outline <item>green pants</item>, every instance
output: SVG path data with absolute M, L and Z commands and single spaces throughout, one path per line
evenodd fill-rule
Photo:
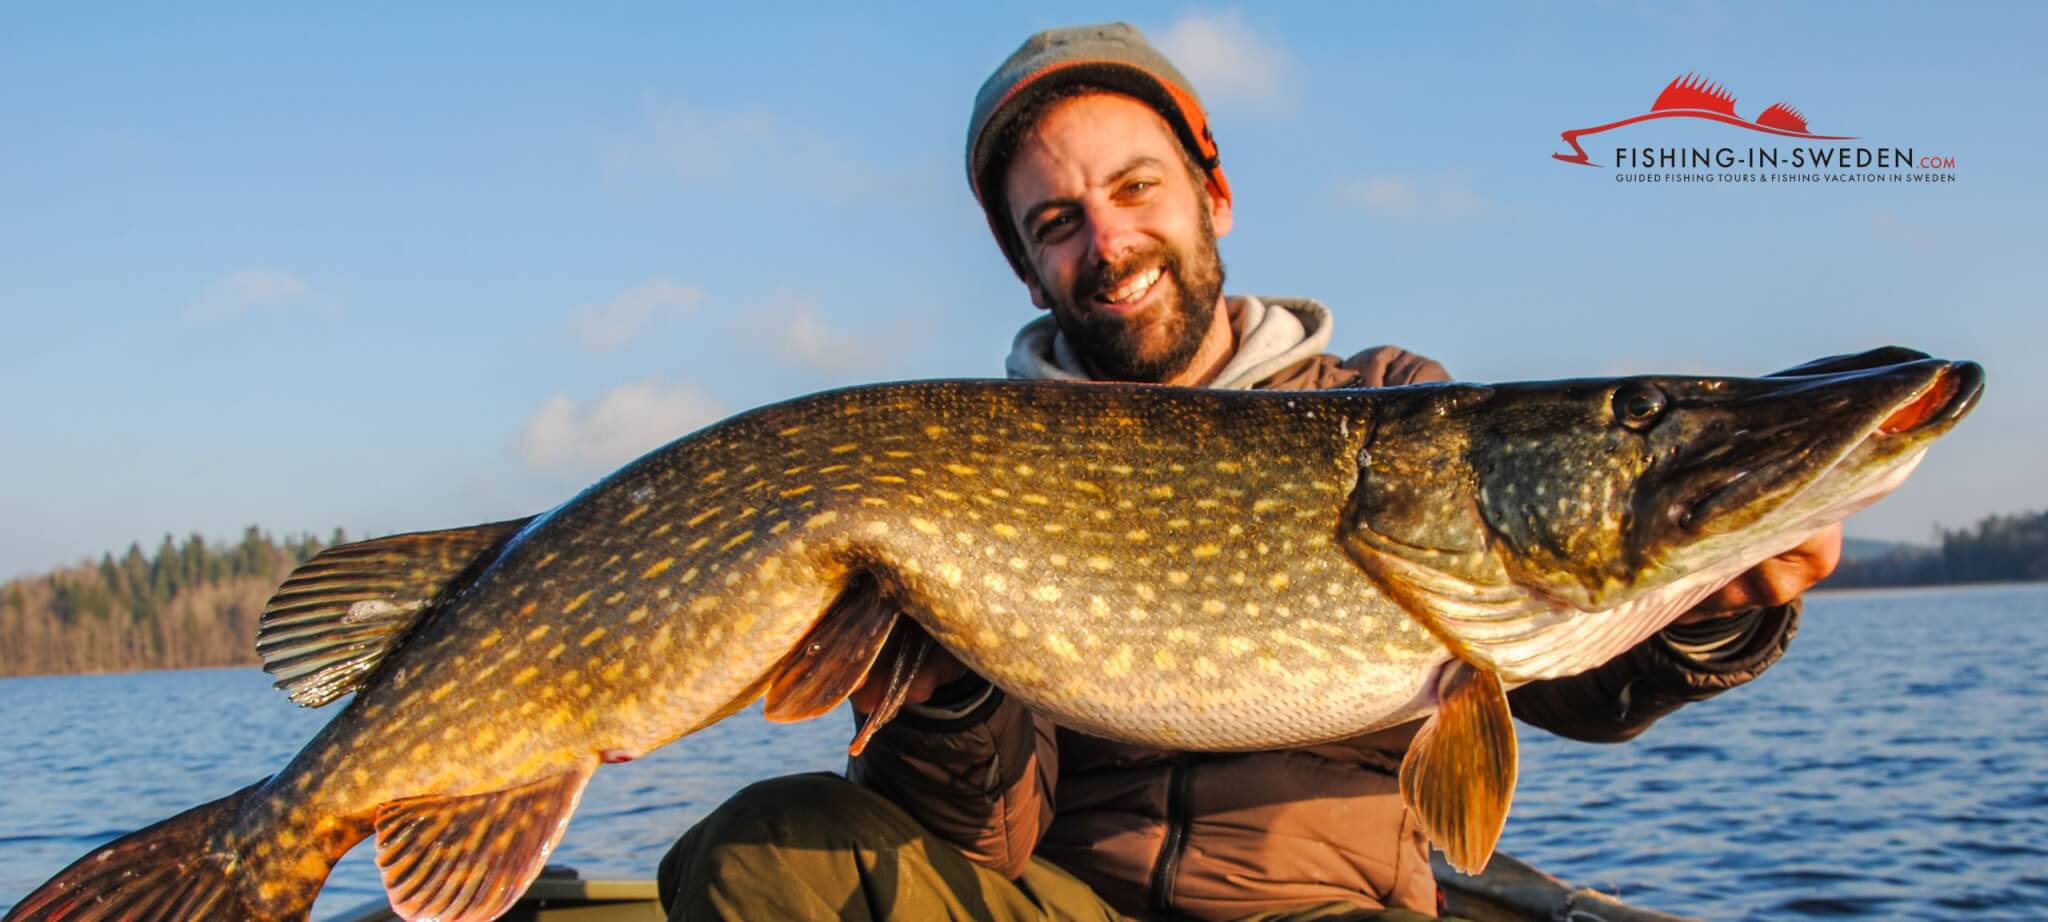
M 1052 863 L 1036 858 L 1014 881 L 972 861 L 948 843 L 930 834 L 906 812 L 881 796 L 832 774 L 807 774 L 767 780 L 744 789 L 687 832 L 662 860 L 658 874 L 659 895 L 672 920 L 976 920 L 1118 920 L 1124 918 L 1081 882 Z M 1255 917 L 1261 920 L 1419 920 L 1427 917 L 1410 912 L 1329 905 Z

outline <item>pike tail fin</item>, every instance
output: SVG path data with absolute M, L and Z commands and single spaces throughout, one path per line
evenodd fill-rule
M 277 882 L 269 882 L 268 900 L 243 889 L 255 883 L 232 848 L 222 848 L 220 833 L 258 792 L 261 782 L 226 797 L 194 808 L 120 838 L 85 855 L 22 900 L 5 916 L 5 922 L 196 922 L 221 919 L 274 920 L 304 918 L 333 860 L 299 894 L 280 892 Z

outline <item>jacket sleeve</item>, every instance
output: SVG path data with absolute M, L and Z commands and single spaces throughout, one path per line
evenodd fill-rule
M 1704 629 L 1730 635 L 1705 644 L 1695 643 L 1703 629 L 1681 625 L 1669 627 L 1604 665 L 1578 675 L 1532 683 L 1509 693 L 1510 706 L 1516 718 L 1554 733 L 1586 742 L 1618 742 L 1632 739 L 1657 720 L 1684 705 L 1702 700 L 1754 679 L 1781 658 L 1797 630 L 1802 601 L 1795 600 L 1785 605 L 1761 608 L 1723 620 L 1724 624 Z
M 1383 387 L 1449 381 L 1453 379 L 1443 365 L 1431 359 L 1395 346 L 1381 345 L 1358 353 L 1343 361 L 1339 367 L 1357 373 L 1358 377 L 1348 386 L 1361 387 Z
M 932 833 L 960 848 L 971 860 L 1014 878 L 1022 873 L 1053 815 L 1053 795 L 1057 782 L 1057 748 L 1054 727 L 973 674 L 940 690 L 926 706 L 908 707 L 875 735 L 863 754 L 849 761 L 848 778 L 894 801 Z

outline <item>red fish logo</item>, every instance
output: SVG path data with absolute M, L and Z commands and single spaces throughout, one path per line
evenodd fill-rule
M 1700 76 L 1688 74 L 1671 81 L 1657 98 L 1647 113 L 1593 127 L 1566 131 L 1560 135 L 1573 149 L 1572 154 L 1554 153 L 1554 159 L 1585 165 L 1595 165 L 1579 142 L 1580 138 L 1648 120 L 1668 118 L 1689 118 L 1709 120 L 1768 134 L 1812 140 L 1852 140 L 1855 136 L 1827 136 L 1810 133 L 1804 114 L 1784 102 L 1774 103 L 1762 111 L 1753 122 L 1735 115 L 1735 96 L 1720 85 Z

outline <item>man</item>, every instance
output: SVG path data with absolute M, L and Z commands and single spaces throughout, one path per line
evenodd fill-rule
M 849 766 L 848 775 L 782 778 L 748 788 L 690 832 L 663 862 L 661 888 L 675 918 L 1114 918 L 1120 915 L 1204 918 L 1393 918 L 1436 910 L 1425 841 L 1398 796 L 1395 773 L 1415 725 L 1305 749 L 1252 753 L 1173 753 L 1128 746 L 1052 727 L 936 649 L 913 674 L 906 707 Z M 1334 321 L 1315 301 L 1224 296 L 1216 239 L 1232 229 L 1231 194 L 1194 90 L 1133 28 L 1116 25 L 1048 31 L 1031 38 L 986 82 L 977 99 L 967 147 L 970 181 L 1002 249 L 1044 316 L 1022 329 L 1007 364 L 1012 377 L 1265 388 L 1377 386 L 1448 379 L 1441 365 L 1386 346 L 1343 360 L 1324 353 Z M 1747 573 L 1666 631 L 1589 674 L 1521 687 L 1510 697 L 1519 718 L 1579 740 L 1626 740 L 1669 711 L 1752 678 L 1780 656 L 1797 623 L 1796 595 L 1831 570 L 1840 550 L 1837 531 Z M 873 714 L 889 689 L 879 677 L 853 695 L 856 711 Z

